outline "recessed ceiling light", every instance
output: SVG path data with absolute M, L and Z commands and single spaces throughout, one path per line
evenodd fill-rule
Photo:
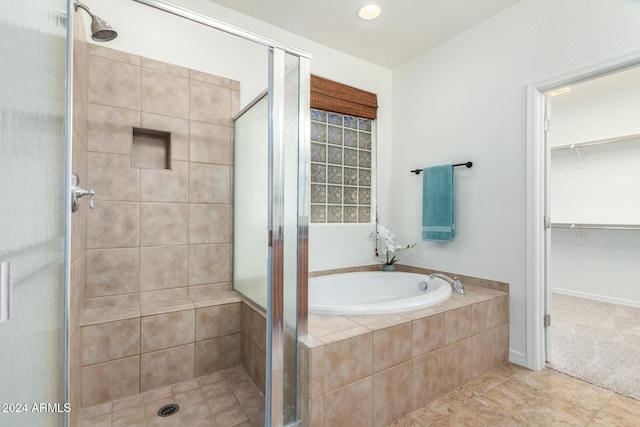
M 570 92 L 572 88 L 568 87 L 563 87 L 558 89 L 557 89 L 546 92 L 545 95 L 550 96 L 555 96 Z
M 360 17 L 361 18 L 365 20 L 371 20 L 376 18 L 380 15 L 381 11 L 380 7 L 376 5 L 370 4 L 372 5 L 367 5 L 362 7 L 359 11 L 358 13 Z

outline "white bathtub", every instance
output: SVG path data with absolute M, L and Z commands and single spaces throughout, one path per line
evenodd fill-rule
M 309 278 L 309 312 L 314 313 L 343 315 L 348 314 L 371 314 L 394 313 L 409 311 L 431 306 L 446 300 L 452 293 L 451 286 L 446 282 L 438 278 L 432 279 L 427 275 L 402 272 L 362 272 L 328 275 Z M 425 282 L 427 286 L 426 292 L 420 289 L 420 282 Z

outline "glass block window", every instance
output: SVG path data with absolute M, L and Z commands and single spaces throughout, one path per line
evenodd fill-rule
M 374 120 L 312 109 L 311 114 L 311 223 L 372 223 L 372 206 L 374 155 Z

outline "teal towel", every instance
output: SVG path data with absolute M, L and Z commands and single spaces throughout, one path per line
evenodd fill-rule
M 423 169 L 423 178 L 422 223 L 423 227 L 422 232 L 422 239 L 426 240 L 446 242 L 450 241 L 455 237 L 454 204 L 453 165 L 449 164 Z

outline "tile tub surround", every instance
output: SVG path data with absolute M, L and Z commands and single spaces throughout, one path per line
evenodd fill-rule
M 454 295 L 443 303 L 417 311 L 397 314 L 350 316 L 309 315 L 309 335 L 300 346 L 301 408 L 307 426 L 361 425 L 366 426 L 384 426 L 507 361 L 509 345 L 509 300 L 506 292 L 465 284 L 466 296 Z
M 86 310 L 81 322 L 82 348 L 82 375 L 81 402 L 83 407 L 91 406 L 174 384 L 241 364 L 242 326 L 240 299 L 231 292 L 223 291 L 206 298 L 180 298 L 169 301 L 152 301 L 101 307 Z

